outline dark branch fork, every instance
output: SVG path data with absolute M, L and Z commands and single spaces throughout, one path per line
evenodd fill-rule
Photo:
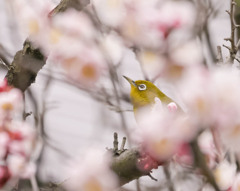
M 226 10 L 230 18 L 231 30 L 231 36 L 228 38 L 223 39 L 230 42 L 230 46 L 224 45 L 223 43 L 223 47 L 227 48 L 229 51 L 230 56 L 229 59 L 229 63 L 232 64 L 233 64 L 234 60 L 238 61 L 240 64 L 240 60 L 236 57 L 240 44 L 240 40 L 239 39 L 237 43 L 236 40 L 236 29 L 240 28 L 240 25 L 237 25 L 234 18 L 234 14 L 236 5 L 236 2 L 233 0 L 231 0 L 230 3 L 230 10 Z

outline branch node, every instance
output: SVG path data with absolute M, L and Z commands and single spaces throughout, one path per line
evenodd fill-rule
M 228 41 L 232 42 L 232 39 L 230 38 L 224 38 L 225 41 Z
M 123 153 L 124 149 L 126 142 L 126 137 L 123 137 L 122 142 L 120 149 L 121 153 L 122 151 Z
M 146 175 L 149 176 L 152 180 L 157 181 L 159 181 L 155 178 L 149 173 L 149 174 Z
M 232 51 L 231 48 L 223 44 L 222 46 L 226 48 L 231 52 Z
M 217 46 L 217 62 L 221 64 L 223 63 L 223 58 L 221 46 Z
M 230 11 L 228 10 L 224 10 L 230 15 L 231 15 Z
M 118 135 L 115 131 L 114 133 L 114 137 L 113 146 L 113 151 L 115 154 L 118 150 Z

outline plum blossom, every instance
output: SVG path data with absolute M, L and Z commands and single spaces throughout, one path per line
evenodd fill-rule
M 162 78 L 170 82 L 177 83 L 179 79 L 183 78 L 186 70 L 190 70 L 201 66 L 202 60 L 202 54 L 200 48 L 196 42 L 189 41 L 182 43 L 174 46 L 172 42 L 168 51 L 172 53 L 167 56 L 158 49 L 154 50 L 155 49 L 143 49 L 137 52 L 137 56 L 146 74 L 153 79 L 157 79 Z
M 150 113 L 143 112 L 140 117 L 139 124 L 140 128 L 139 131 L 141 138 L 143 150 L 156 160 L 162 162 L 170 159 L 177 153 L 179 149 L 181 149 L 183 145 L 189 142 L 195 135 L 198 129 L 190 129 L 191 125 L 189 124 L 189 120 L 187 116 L 180 112 L 172 111 L 162 106 L 161 102 L 158 98 L 155 107 L 154 105 L 152 112 Z
M 88 16 L 82 12 L 77 11 L 73 9 L 70 9 L 62 13 L 57 14 L 52 17 L 48 15 L 52 6 L 46 3 L 42 4 L 41 2 L 38 3 L 34 1 L 29 4 L 22 0 L 15 3 L 15 7 L 20 9 L 19 15 L 20 24 L 21 22 L 23 28 L 28 30 L 27 33 L 32 43 L 37 47 L 39 47 L 48 59 L 62 66 L 66 75 L 73 80 L 79 82 L 86 87 L 93 86 L 97 82 L 104 70 L 105 61 L 100 48 L 97 43 L 99 35 L 92 22 Z M 33 7 L 29 6 L 34 3 Z
M 113 63 L 113 64 L 117 64 L 122 61 L 121 60 L 123 56 L 123 52 L 125 47 L 124 46 L 122 40 L 118 35 L 114 33 L 109 33 L 111 34 L 104 35 L 102 39 L 101 40 L 101 44 L 103 53 L 107 59 L 109 61 Z
M 181 28 L 186 28 L 193 25 L 194 15 L 192 8 L 189 4 L 174 2 L 166 2 L 158 0 L 150 0 L 146 1 L 142 0 L 131 0 L 129 1 L 125 0 L 121 1 L 117 0 L 112 1 L 104 0 L 94 0 L 93 5 L 99 18 L 101 22 L 118 30 L 122 35 L 125 39 L 129 40 L 133 43 L 139 45 L 154 47 L 159 47 L 162 41 L 166 39 L 173 30 Z
M 35 139 L 35 132 L 31 127 L 26 124 L 22 122 L 21 123 L 12 121 L 14 122 L 7 123 L 2 127 L 1 128 L 0 133 L 0 137 L 5 139 L 5 141 L 1 140 L 1 152 L 0 160 L 1 164 L 4 164 L 4 167 L 8 170 L 5 172 L 9 174 L 9 179 L 12 178 L 18 178 L 20 177 L 25 178 L 29 177 L 33 174 L 35 173 L 35 164 L 29 162 L 34 147 Z M 34 170 L 29 170 L 32 169 Z
M 4 82 L 1 88 L 0 99 L 0 112 L 1 116 L 0 121 L 0 167 L 0 187 L 3 187 L 8 181 L 13 179 L 15 180 L 21 177 L 24 178 L 30 177 L 35 171 L 35 165 L 30 160 L 32 152 L 34 148 L 36 133 L 34 129 L 26 123 L 21 120 L 23 105 L 22 93 L 18 89 L 8 87 Z
M 168 108 L 170 112 L 176 112 L 178 109 L 178 107 L 176 103 L 174 102 L 172 102 L 168 104 L 167 107 Z
M 48 17 L 48 14 L 53 7 L 53 6 L 54 5 L 49 2 L 45 2 L 34 0 L 30 2 L 25 0 L 17 0 L 13 1 L 13 6 L 15 13 L 16 11 L 17 18 L 19 25 L 20 32 L 24 38 L 28 37 L 34 45 L 38 47 L 40 46 L 44 46 L 44 44 L 48 38 L 48 36 L 50 29 L 50 21 Z
M 167 65 L 167 61 L 165 57 L 160 54 L 159 53 L 158 51 L 148 50 L 142 50 L 137 53 L 138 58 L 142 65 L 144 69 L 144 71 L 149 75 L 147 76 L 151 76 L 155 77 L 160 75 L 158 74 L 163 70 L 165 65 Z
M 102 23 L 103 23 L 112 27 L 116 27 L 117 26 L 122 22 L 126 15 L 125 4 L 125 0 L 92 0 L 92 3 L 94 6 L 97 14 Z
M 232 187 L 228 190 L 230 191 L 240 191 L 240 173 L 237 173 L 234 179 Z
M 206 161 L 209 167 L 211 168 L 215 167 L 216 163 L 217 154 L 218 154 L 214 143 L 212 133 L 208 131 L 204 131 L 203 134 L 202 132 L 198 138 L 198 143 L 200 148 L 202 152 L 205 156 Z
M 103 73 L 105 69 L 105 59 L 102 53 L 101 49 L 96 42 L 99 36 L 90 20 L 84 13 L 79 12 L 71 9 L 63 13 L 57 15 L 52 18 L 51 23 L 51 30 L 55 32 L 51 38 L 55 39 L 54 42 L 46 43 L 50 45 L 50 54 L 49 59 L 59 64 L 64 70 L 67 76 L 72 79 L 78 82 L 86 87 L 91 87 L 95 85 L 95 84 Z
M 66 188 L 70 190 L 93 191 L 109 191 L 113 190 L 117 187 L 118 183 L 117 177 L 112 171 L 110 168 L 110 157 L 108 153 L 104 155 L 101 150 L 93 149 L 87 152 L 83 157 L 77 160 L 72 162 L 70 166 L 68 166 L 67 173 L 68 171 L 69 178 L 65 185 Z
M 15 89 L 11 89 L 0 93 L 0 112 L 1 116 L 0 118 L 2 122 L 0 122 L 1 123 L 5 121 L 9 116 L 18 115 L 18 116 L 22 114 L 20 114 L 23 107 L 22 101 L 23 101 L 22 95 L 20 91 L 21 90 Z
M 220 134 L 220 138 L 227 148 L 229 148 L 234 151 L 238 151 L 239 147 L 235 145 L 239 145 L 239 133 L 238 133 L 240 110 L 240 103 L 239 99 L 240 93 L 239 86 L 240 88 L 240 83 L 238 74 L 236 73 L 234 69 L 226 68 L 219 68 L 217 69 L 213 69 L 210 71 L 203 69 L 190 72 L 186 74 L 185 79 L 181 85 L 181 94 L 185 104 L 186 104 L 190 118 L 195 125 L 204 128 L 217 128 Z
M 222 160 L 214 170 L 213 172 L 216 182 L 221 190 L 226 190 L 230 188 L 232 186 L 234 178 L 236 174 L 236 165 L 234 164 L 229 163 L 228 161 L 224 160 L 223 162 Z

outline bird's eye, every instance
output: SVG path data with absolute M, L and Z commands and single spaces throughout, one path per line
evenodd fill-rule
M 140 91 L 145 90 L 146 90 L 146 85 L 144 84 L 140 84 L 138 87 L 138 88 Z

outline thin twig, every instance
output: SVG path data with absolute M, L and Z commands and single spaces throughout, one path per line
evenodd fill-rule
M 116 99 L 116 101 L 120 110 L 119 115 L 120 113 L 121 125 L 121 126 L 124 131 L 125 132 L 128 139 L 129 140 L 130 140 L 130 136 L 127 128 L 126 120 L 122 111 L 121 106 L 121 102 L 118 90 L 117 88 L 115 79 L 117 75 L 116 76 L 116 72 L 113 68 L 111 63 L 110 62 L 106 62 L 108 63 L 110 79 L 113 87 L 113 91 Z M 129 142 L 130 144 L 130 141 Z
M 118 150 L 118 135 L 115 131 L 114 136 L 113 146 L 114 152 L 117 152 Z
M 221 46 L 217 46 L 217 63 L 219 64 L 223 64 L 223 58 Z
M 204 156 L 199 147 L 197 140 L 195 138 L 190 144 L 194 158 L 195 166 L 201 169 L 202 174 L 207 178 L 207 180 L 213 187 L 216 191 L 220 191 L 220 190 L 213 175 L 211 170 L 209 168 L 207 164 Z
M 168 164 L 163 166 L 164 173 L 166 177 L 167 181 L 168 179 L 169 185 L 168 183 L 169 187 L 168 185 L 169 191 L 175 191 L 174 186 L 174 185 L 171 179 L 171 175 L 169 169 L 169 165 Z
M 138 178 L 136 181 L 136 189 L 137 191 L 141 191 L 140 180 Z
M 124 149 L 126 142 L 126 137 L 123 137 L 122 142 L 120 149 L 121 153 L 122 151 L 123 153 Z
M 32 187 L 33 191 L 40 191 L 37 183 L 35 175 L 31 176 L 30 180 Z
M 214 128 L 211 128 L 211 132 L 213 139 L 214 144 L 217 151 L 217 159 L 218 161 L 222 161 L 223 159 L 224 158 L 222 149 L 219 138 L 220 135 L 219 134 L 218 129 Z
M 229 50 L 230 57 L 229 58 L 229 62 L 227 63 L 233 64 L 235 59 L 236 60 L 238 61 L 239 60 L 235 58 L 237 53 L 240 42 L 237 42 L 236 44 L 236 36 L 235 31 L 238 27 L 239 29 L 239 24 L 238 26 L 235 22 L 234 15 L 236 3 L 234 0 L 230 0 L 230 10 L 226 10 L 230 18 L 231 32 L 230 38 L 226 38 L 223 40 L 229 41 L 231 46 L 229 47 L 225 45 L 222 46 L 226 48 Z

